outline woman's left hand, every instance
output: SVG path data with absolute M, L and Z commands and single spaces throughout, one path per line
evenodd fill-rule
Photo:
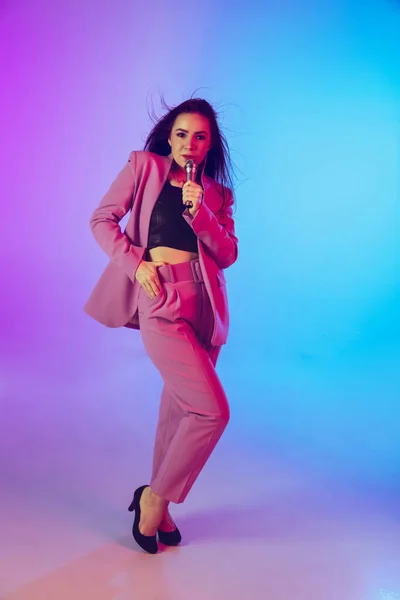
M 190 214 L 194 217 L 198 210 L 203 200 L 203 188 L 196 183 L 192 181 L 187 181 L 183 186 L 183 203 L 191 202 L 193 206 L 188 208 Z

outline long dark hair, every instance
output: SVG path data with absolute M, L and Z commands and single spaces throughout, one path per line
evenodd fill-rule
M 233 166 L 227 141 L 218 124 L 218 118 L 217 113 L 210 103 L 203 99 L 197 98 L 189 99 L 174 107 L 168 106 L 162 96 L 161 101 L 162 108 L 167 111 L 165 115 L 159 119 L 155 116 L 154 111 L 150 116 L 154 124 L 153 128 L 148 135 L 143 149 L 163 156 L 167 156 L 172 152 L 168 142 L 175 119 L 182 113 L 197 113 L 202 115 L 207 118 L 210 124 L 211 138 L 211 146 L 207 156 L 205 168 L 205 174 L 217 181 L 223 186 L 223 194 L 225 200 L 225 189 L 228 188 L 233 192 L 235 175 Z

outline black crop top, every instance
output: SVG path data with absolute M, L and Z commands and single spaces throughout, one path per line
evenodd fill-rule
M 182 201 L 182 188 L 174 186 L 167 180 L 154 207 L 150 222 L 147 249 L 149 250 L 158 246 L 163 246 L 191 252 L 198 252 L 197 237 L 190 226 L 185 220 L 182 215 L 186 208 Z

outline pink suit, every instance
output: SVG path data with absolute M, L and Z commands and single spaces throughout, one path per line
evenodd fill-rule
M 215 366 L 220 348 L 227 340 L 229 320 L 224 270 L 236 261 L 238 251 L 232 216 L 232 194 L 228 191 L 227 201 L 223 202 L 221 186 L 206 175 L 201 175 L 205 198 L 194 219 L 187 210 L 182 214 L 197 236 L 199 259 L 191 262 L 165 266 L 158 269 L 163 291 L 151 301 L 135 278 L 136 269 L 145 255 L 150 219 L 153 207 L 166 181 L 172 162 L 172 156 L 164 157 L 148 152 L 132 152 L 127 163 L 118 175 L 92 215 L 91 226 L 95 238 L 111 259 L 85 306 L 86 313 L 109 327 L 127 326 L 140 329 L 147 352 L 163 378 L 164 384 L 155 444 L 151 485 L 154 491 L 174 503 L 183 501 L 216 444 L 229 419 L 229 407 L 224 391 L 215 370 Z M 130 209 L 131 213 L 123 234 L 119 222 Z

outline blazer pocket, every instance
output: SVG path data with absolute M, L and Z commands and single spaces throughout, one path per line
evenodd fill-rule
M 225 275 L 223 270 L 221 270 L 217 272 L 217 280 L 219 287 L 221 287 L 225 285 L 226 283 Z

